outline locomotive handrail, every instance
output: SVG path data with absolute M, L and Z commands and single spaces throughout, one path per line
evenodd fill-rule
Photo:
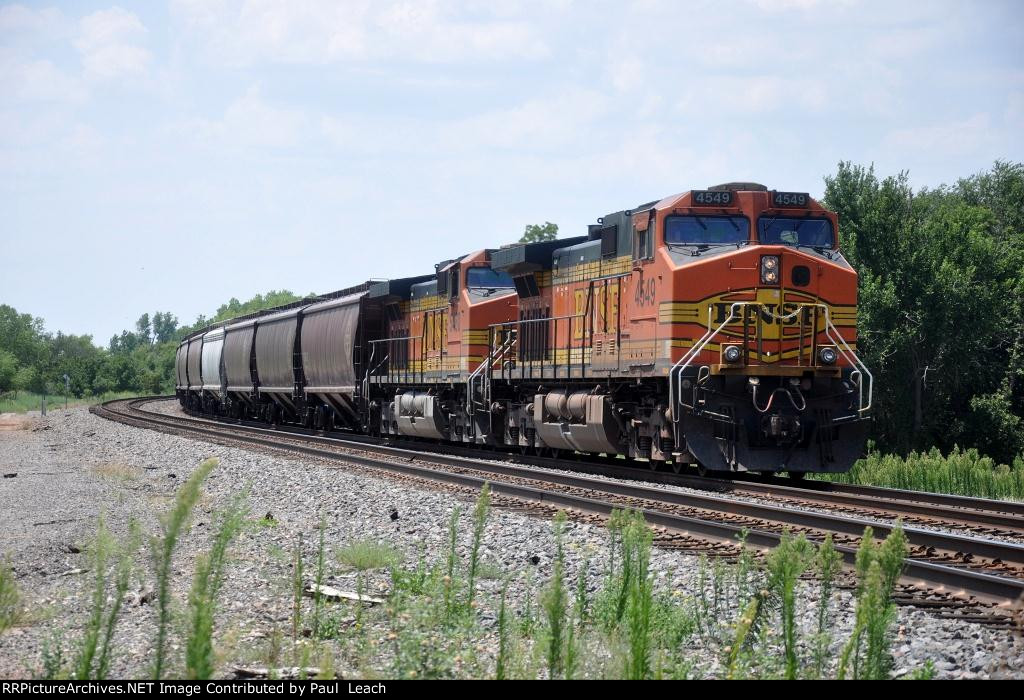
M 826 338 L 834 343 L 840 355 L 852 366 L 859 377 L 856 383 L 858 388 L 858 413 L 862 415 L 870 410 L 873 400 L 873 375 L 842 336 L 832 321 L 829 307 L 821 302 L 800 304 L 789 314 L 777 314 L 767 305 L 754 301 L 739 301 L 731 304 L 728 317 L 716 328 L 712 328 L 711 308 L 708 309 L 708 330 L 672 367 L 669 372 L 670 403 L 673 423 L 678 424 L 680 417 L 677 408 L 679 404 L 676 397 L 682 395 L 683 374 L 693 361 L 718 334 L 736 318 L 736 310 L 741 307 L 758 307 L 761 313 L 781 322 L 789 321 L 808 308 L 821 308 L 824 313 Z M 867 377 L 866 402 L 864 382 L 861 377 Z M 816 334 L 818 329 L 814 328 L 811 333 Z M 758 336 L 759 342 L 761 337 L 759 332 Z
M 471 416 L 475 415 L 474 398 L 474 391 L 473 386 L 476 381 L 484 371 L 490 372 L 489 368 L 493 367 L 494 361 L 503 358 L 515 343 L 517 335 L 511 332 L 502 345 L 490 351 L 488 355 L 470 375 L 467 381 L 467 414 Z M 489 345 L 493 345 L 493 340 L 489 340 Z
M 712 330 L 711 307 L 708 308 L 708 329 L 702 337 L 669 369 L 669 382 L 670 404 L 673 423 L 678 425 L 680 418 L 677 408 L 677 390 L 675 389 L 676 383 L 673 379 L 674 372 L 678 380 L 679 386 L 678 393 L 681 397 L 682 387 L 682 376 L 693 360 L 724 327 L 732 321 L 736 308 L 746 302 L 735 302 L 730 307 L 730 314 L 717 329 Z
M 582 313 L 528 319 L 520 319 L 489 324 L 489 330 L 493 334 L 505 327 L 510 327 L 518 333 L 520 325 L 554 322 L 554 326 L 551 333 L 551 344 L 549 348 L 545 343 L 544 352 L 540 360 L 542 376 L 546 362 L 545 357 L 549 351 L 551 356 L 550 364 L 553 372 L 557 371 L 560 364 L 557 359 L 558 321 L 568 321 L 568 331 L 569 337 L 566 347 L 566 365 L 568 372 L 572 369 L 574 350 L 579 350 L 580 366 L 581 374 L 585 369 L 585 349 L 582 342 L 587 339 L 592 339 L 592 333 L 588 333 L 586 323 L 590 315 L 589 310 Z M 573 348 L 573 320 L 582 320 L 583 326 L 583 336 L 580 340 L 581 344 L 579 348 Z M 531 377 L 532 375 L 532 364 L 537 360 L 523 360 L 524 364 L 528 361 L 531 365 Z M 588 298 L 587 306 L 588 310 L 590 302 Z
M 405 341 L 416 340 L 420 336 L 406 336 L 402 337 L 391 337 L 368 341 L 371 346 L 371 356 L 370 363 L 376 350 L 376 345 L 384 343 L 390 343 L 396 341 Z M 390 350 L 375 368 L 371 368 L 367 374 L 367 377 L 373 376 L 377 378 L 375 383 L 381 384 L 380 378 L 385 376 L 376 372 L 390 357 Z M 390 380 L 394 372 L 394 368 L 389 364 L 386 378 Z M 409 358 L 406 358 L 406 366 L 403 368 L 405 373 L 405 378 L 408 379 L 409 369 Z
M 367 362 L 368 370 L 363 379 L 363 398 L 369 397 L 369 393 L 371 378 L 377 376 L 377 370 L 389 360 L 390 353 L 385 354 L 381 361 L 374 367 L 373 362 L 376 352 L 376 341 L 370 341 L 372 346 L 370 356 Z

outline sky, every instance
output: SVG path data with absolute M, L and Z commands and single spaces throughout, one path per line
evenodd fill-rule
M 908 170 L 914 187 L 934 187 L 989 168 L 996 159 L 1024 161 L 1024 2 L 801 0 L 565 0 L 531 1 L 189 0 L 112 4 L 80 0 L 62 4 L 0 4 L 0 302 L 44 319 L 48 330 L 91 335 L 102 345 L 145 312 L 170 311 L 187 324 L 233 297 L 243 300 L 271 289 L 326 292 L 369 279 L 428 274 L 440 259 L 516 241 L 527 223 L 556 222 L 563 236 L 579 235 L 599 216 L 674 193 L 739 179 L 818 196 L 841 159 L 874 166 L 881 176 Z

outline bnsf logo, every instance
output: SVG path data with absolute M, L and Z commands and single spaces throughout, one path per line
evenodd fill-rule
M 800 305 L 796 303 L 765 303 L 755 307 L 749 306 L 738 309 L 733 321 L 737 324 L 743 323 L 743 313 L 746 313 L 748 320 L 756 324 L 758 312 L 760 313 L 761 321 L 767 325 L 779 324 L 785 326 L 796 326 L 801 324 L 801 314 L 803 318 L 803 325 L 808 328 L 813 322 L 813 308 L 807 307 L 803 308 L 802 314 L 795 313 L 799 309 Z M 712 304 L 714 308 L 713 321 L 714 325 L 720 325 L 728 319 L 732 302 L 717 302 Z M 781 316 L 785 320 L 779 320 Z

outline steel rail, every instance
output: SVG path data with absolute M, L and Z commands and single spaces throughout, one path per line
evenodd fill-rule
M 965 526 L 972 529 L 997 528 L 1005 535 L 1024 536 L 1024 503 L 962 496 L 809 480 L 799 483 L 780 483 L 777 479 L 729 474 L 727 478 L 655 471 L 630 460 L 573 455 L 557 459 L 505 452 L 499 448 L 490 450 L 468 445 L 418 442 L 411 439 L 389 437 L 384 442 L 372 437 L 337 431 L 329 432 L 292 426 L 267 427 L 265 423 L 208 417 L 195 418 L 226 425 L 249 427 L 277 434 L 291 434 L 326 440 L 331 444 L 347 443 L 367 449 L 393 446 L 439 457 L 453 454 L 467 457 L 532 465 L 550 469 L 575 471 L 616 478 L 645 481 L 725 493 L 748 492 L 752 495 L 808 501 L 825 507 L 836 505 L 884 513 L 896 517 L 905 516 L 940 520 L 935 525 Z
M 721 477 L 674 473 L 653 470 L 646 462 L 617 458 L 574 455 L 557 458 L 548 458 L 506 451 L 500 447 L 486 449 L 469 445 L 419 442 L 412 439 L 390 437 L 383 443 L 438 455 L 451 454 L 494 460 L 502 460 L 554 469 L 579 471 L 617 478 L 640 480 L 721 492 L 747 491 L 765 495 L 819 501 L 826 505 L 835 504 L 887 511 L 897 515 L 918 515 L 949 520 L 956 523 L 985 525 L 1024 533 L 1024 502 L 1011 501 L 814 480 L 796 482 L 744 473 L 726 473 Z M 372 446 L 382 445 L 381 441 L 372 437 L 339 431 L 330 432 L 283 425 L 267 428 L 266 423 L 204 416 L 197 419 L 225 424 L 267 429 L 273 432 L 325 438 Z M 166 395 L 135 398 L 140 404 L 150 401 L 175 399 Z
M 493 475 L 546 481 L 615 496 L 694 507 L 694 501 L 681 501 L 689 495 L 646 487 L 615 483 L 564 474 L 553 474 L 516 466 L 475 461 L 457 457 L 426 455 L 397 448 L 388 448 L 389 455 L 407 460 L 413 458 L 490 474 L 485 476 L 438 470 L 408 462 L 397 462 L 281 440 L 285 437 L 278 431 L 234 425 L 226 426 L 193 419 L 183 419 L 149 413 L 142 414 L 133 408 L 144 400 L 114 401 L 89 409 L 100 416 L 139 426 L 202 435 L 221 440 L 226 439 L 404 474 L 478 489 L 486 482 L 497 493 L 539 503 L 551 504 L 606 515 L 622 503 L 492 479 Z M 911 557 L 907 559 L 903 582 L 962 597 L 972 597 L 1000 606 L 1019 609 L 1024 607 L 1024 579 L 994 575 L 973 569 L 936 563 Z M 865 524 L 871 524 L 879 534 L 890 531 L 886 526 L 845 518 L 831 518 L 825 515 L 701 496 L 706 507 L 721 507 L 726 512 L 824 531 L 837 531 L 859 537 Z M 732 542 L 745 530 L 749 544 L 762 548 L 775 546 L 781 539 L 780 533 L 709 519 L 692 517 L 648 507 L 641 507 L 649 523 L 694 536 L 721 542 Z M 988 557 L 997 554 L 1019 561 L 1024 547 L 1005 546 L 990 541 L 950 536 L 907 528 L 906 532 L 913 545 L 920 545 L 919 537 L 948 546 L 954 542 L 964 546 L 964 553 Z M 848 564 L 854 560 L 855 549 L 846 545 L 837 545 Z M 336 448 L 339 442 L 328 438 L 311 439 L 302 435 L 304 443 L 328 444 Z M 118 410 L 117 405 L 129 404 L 129 411 Z M 358 449 L 366 450 L 368 446 L 356 443 Z
M 930 517 L 967 525 L 984 525 L 1024 534 L 1024 503 L 874 487 L 860 486 L 813 480 L 794 484 L 782 484 L 772 480 L 732 476 L 728 478 L 659 472 L 626 460 L 610 458 L 604 460 L 585 457 L 578 459 L 554 459 L 495 451 L 486 451 L 463 445 L 443 445 L 444 452 L 438 452 L 436 445 L 397 440 L 391 444 L 436 454 L 458 454 L 486 459 L 505 460 L 553 469 L 578 471 L 617 478 L 638 480 L 726 493 L 740 492 L 819 502 L 823 505 L 846 505 L 900 515 Z M 380 444 L 370 439 L 342 434 L 337 439 L 369 445 Z M 297 428 L 296 433 L 313 436 L 335 435 Z

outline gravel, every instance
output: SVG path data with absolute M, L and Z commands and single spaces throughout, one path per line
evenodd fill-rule
M 914 530 L 971 537 L 977 538 L 983 536 L 992 541 L 1016 544 L 1024 544 L 1024 538 L 1007 533 L 981 535 L 967 527 L 959 527 L 954 523 L 940 525 L 928 523 L 911 522 L 905 525 L 905 530 Z M 655 489 L 702 496 L 717 496 L 733 500 L 765 505 L 780 505 L 780 500 L 769 497 L 741 493 L 733 491 L 726 494 L 715 494 L 701 489 L 652 481 L 645 482 L 644 486 Z M 160 401 L 150 403 L 145 406 L 145 410 L 160 414 L 178 417 L 187 417 L 177 401 Z M 789 501 L 782 504 L 791 510 L 828 514 L 836 511 L 825 506 Z M 846 512 L 847 517 L 875 525 L 891 525 L 892 521 L 871 514 Z M 620 483 L 632 483 L 627 480 L 589 473 L 588 477 L 596 480 Z M 556 473 L 563 470 L 531 465 L 531 468 L 541 473 Z M 502 464 L 502 459 L 484 460 Z
M 86 548 L 101 513 L 114 534 L 124 535 L 132 518 L 148 533 L 159 532 L 159 514 L 168 509 L 176 489 L 205 458 L 215 456 L 221 461 L 208 480 L 189 532 L 181 541 L 171 583 L 179 606 L 184 606 L 197 555 L 208 549 L 214 512 L 246 488 L 253 521 L 272 518 L 247 528 L 234 544 L 218 620 L 218 645 L 227 665 L 257 663 L 273 632 L 291 630 L 291 560 L 300 534 L 307 574 L 314 566 L 319 523 L 323 516 L 329 553 L 356 539 L 382 539 L 400 551 L 409 567 L 423 554 L 434 560 L 446 549 L 447 523 L 454 506 L 461 507 L 459 551 L 465 555 L 470 544 L 472 496 L 458 494 L 302 458 L 286 458 L 137 429 L 99 419 L 81 408 L 33 419 L 20 430 L 0 430 L 0 472 L 18 476 L 0 479 L 0 557 L 6 556 L 29 603 L 30 621 L 0 636 L 0 677 L 24 677 L 38 671 L 44 643 L 62 634 L 67 648 L 75 643 L 86 618 L 92 581 Z M 896 676 L 905 675 L 931 659 L 940 678 L 1024 678 L 1024 641 L 1017 633 L 972 623 L 938 618 L 926 610 L 900 607 L 895 648 Z M 551 572 L 555 548 L 550 521 L 514 510 L 496 509 L 490 518 L 483 542 L 483 560 L 513 576 L 508 595 L 511 607 L 522 606 Z M 145 674 L 152 652 L 150 644 L 155 620 L 148 577 L 139 575 L 119 628 L 113 675 L 130 677 Z M 568 580 L 589 561 L 589 580 L 597 581 L 606 562 L 607 538 L 602 528 L 570 521 L 565 534 Z M 686 592 L 695 588 L 697 557 L 656 548 L 651 560 L 658 587 Z M 851 594 L 839 590 L 833 603 L 836 636 L 844 638 L 852 623 Z M 502 582 L 490 579 L 481 582 L 482 617 L 488 618 Z M 355 577 L 330 558 L 331 586 L 355 591 Z M 386 572 L 370 572 L 366 593 L 386 595 L 390 581 Z M 699 674 L 714 676 L 720 671 L 711 655 L 694 648 Z M 802 585 L 803 604 L 812 606 L 817 586 Z M 170 402 L 160 410 L 175 411 Z

